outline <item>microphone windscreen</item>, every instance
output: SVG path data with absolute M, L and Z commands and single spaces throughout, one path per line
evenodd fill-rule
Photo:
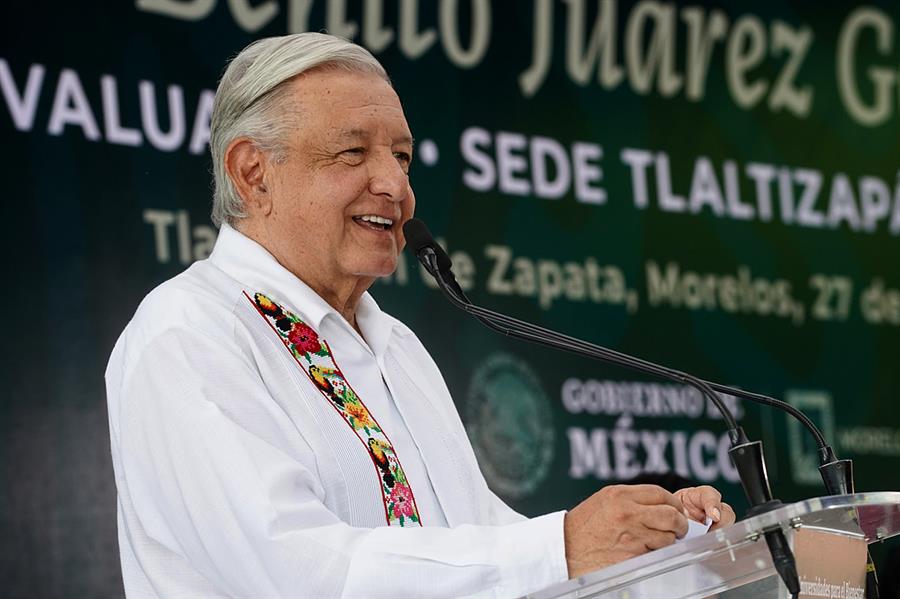
M 418 254 L 423 248 L 436 246 L 434 239 L 428 228 L 423 221 L 417 218 L 412 218 L 403 225 L 403 232 L 407 245 L 413 254 Z
M 446 273 L 452 268 L 452 263 L 446 252 L 434 239 L 427 226 L 423 221 L 417 218 L 412 218 L 403 225 L 403 232 L 408 247 L 416 256 L 424 248 L 429 247 L 433 250 L 437 258 L 437 263 L 440 270 Z

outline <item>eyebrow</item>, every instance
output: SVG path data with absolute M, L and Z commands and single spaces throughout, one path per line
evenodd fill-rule
M 356 128 L 343 130 L 338 133 L 338 137 L 343 140 L 367 139 L 370 136 L 367 130 Z M 411 136 L 403 136 L 403 137 L 395 141 L 395 143 L 407 143 L 413 146 L 415 145 L 415 139 Z

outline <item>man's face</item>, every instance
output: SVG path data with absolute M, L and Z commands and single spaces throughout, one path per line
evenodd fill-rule
M 341 280 L 382 276 L 392 273 L 404 244 L 402 225 L 413 215 L 415 200 L 407 178 L 412 155 L 412 137 L 398 97 L 389 84 L 378 76 L 334 70 L 308 72 L 289 84 L 292 88 L 290 111 L 298 114 L 298 124 L 288 139 L 286 161 L 274 165 L 266 183 L 272 195 L 272 210 L 266 221 L 267 237 L 274 247 L 268 248 L 288 269 L 317 280 Z

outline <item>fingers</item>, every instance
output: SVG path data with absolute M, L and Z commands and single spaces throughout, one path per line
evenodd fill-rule
M 720 506 L 722 518 L 711 526 L 710 530 L 714 530 L 731 526 L 736 521 L 736 516 L 732 507 L 728 504 L 723 502 Z
M 713 522 L 719 522 L 721 519 L 721 510 L 722 498 L 721 493 L 714 488 L 709 486 L 701 486 L 696 489 L 699 495 L 700 503 L 707 517 L 711 518 Z
M 684 536 L 688 530 L 688 521 L 683 512 L 669 505 L 652 505 L 648 506 L 643 506 L 640 515 L 640 520 L 643 525 L 651 531 L 669 533 L 673 534 L 679 538 Z
M 683 508 L 689 518 L 698 522 L 705 522 L 706 513 L 701 506 L 697 505 L 691 495 L 695 488 L 691 488 L 682 489 L 675 492 L 676 497 L 682 502 Z
M 644 540 L 645 547 L 649 550 L 659 549 L 670 545 L 674 543 L 676 539 L 676 535 L 672 532 L 654 531 L 648 531 L 648 533 Z
M 647 484 L 639 485 L 627 485 L 632 492 L 632 498 L 636 503 L 640 503 L 646 505 L 668 505 L 681 512 L 683 506 L 681 500 L 671 493 L 659 486 Z
M 689 518 L 698 522 L 704 522 L 706 517 L 706 513 L 698 499 L 695 486 L 689 488 L 681 489 L 675 492 L 676 497 L 681 501 L 684 510 Z
M 704 522 L 708 517 L 714 523 L 720 522 L 722 518 L 722 507 L 721 494 L 714 488 L 710 486 L 700 486 L 679 490 L 676 494 L 682 502 L 690 517 L 699 522 Z

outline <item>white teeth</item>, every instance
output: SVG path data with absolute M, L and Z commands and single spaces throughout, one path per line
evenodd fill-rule
M 366 215 L 359 217 L 361 220 L 389 226 L 393 225 L 393 221 L 389 219 L 374 215 Z

